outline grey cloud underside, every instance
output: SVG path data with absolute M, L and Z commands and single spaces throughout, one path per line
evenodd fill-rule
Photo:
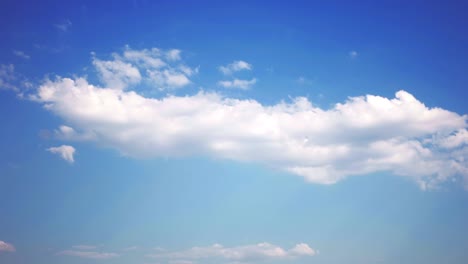
M 302 176 L 309 182 L 331 184 L 349 176 L 385 171 L 412 178 L 423 188 L 430 188 L 450 179 L 468 180 L 466 116 L 438 108 L 429 108 L 405 91 L 399 91 L 393 99 L 370 95 L 352 98 L 329 109 L 322 109 L 315 106 L 305 98 L 299 97 L 290 102 L 267 106 L 256 101 L 227 98 L 215 93 L 200 93 L 190 96 L 167 96 L 160 99 L 143 97 L 135 91 L 100 87 L 92 85 L 84 78 L 59 78 L 42 84 L 33 99 L 43 104 L 45 108 L 62 117 L 67 125 L 74 128 L 73 133 L 68 133 L 68 139 L 79 138 L 98 142 L 119 150 L 123 154 L 134 157 L 166 157 L 200 155 L 241 161 L 256 162 Z

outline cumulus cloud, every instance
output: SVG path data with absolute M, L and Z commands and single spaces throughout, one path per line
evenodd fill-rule
M 232 63 L 225 66 L 220 66 L 218 67 L 219 71 L 223 73 L 225 75 L 229 75 L 235 72 L 241 71 L 244 70 L 250 70 L 252 69 L 252 65 L 244 61 L 240 60 L 232 62 Z
M 14 246 L 13 245 L 3 241 L 0 241 L 0 252 L 2 251 L 11 252 L 15 252 L 16 250 Z
M 25 53 L 22 51 L 17 50 L 13 50 L 13 54 L 21 58 L 26 59 L 30 59 L 30 56 Z
M 118 150 L 125 155 L 136 157 L 168 157 L 198 155 L 248 162 L 256 162 L 301 176 L 309 182 L 324 184 L 332 184 L 350 176 L 386 171 L 413 179 L 423 188 L 432 188 L 445 181 L 462 177 L 468 184 L 468 147 L 466 143 L 467 116 L 439 108 L 429 108 L 408 92 L 400 91 L 392 98 L 370 95 L 353 97 L 328 109 L 322 109 L 303 97 L 294 98 L 291 102 L 283 102 L 273 105 L 264 105 L 255 100 L 228 98 L 216 93 L 201 92 L 188 96 L 169 95 L 161 98 L 150 98 L 142 96 L 135 91 L 100 87 L 91 84 L 84 78 L 59 78 L 48 80 L 39 87 L 33 99 L 43 104 L 46 109 L 58 115 L 84 134 L 93 135 L 93 140 Z M 73 135 L 66 128 L 64 134 Z
M 58 138 L 65 140 L 92 141 L 116 149 L 125 155 L 137 158 L 174 157 L 197 155 L 247 162 L 254 162 L 301 176 L 308 182 L 323 184 L 332 184 L 351 176 L 385 172 L 411 178 L 424 189 L 436 187 L 443 182 L 462 179 L 468 188 L 468 144 L 467 117 L 444 109 L 427 107 L 408 92 L 398 91 L 393 98 L 371 95 L 352 97 L 327 109 L 316 106 L 306 98 L 300 97 L 267 106 L 256 100 L 229 98 L 215 92 L 182 96 L 168 95 L 158 98 L 146 97 L 130 86 L 139 83 L 158 88 L 183 86 L 190 82 L 189 77 L 198 71 L 179 62 L 175 64 L 167 59 L 169 53 L 181 54 L 172 50 L 150 49 L 136 50 L 126 47 L 121 54 L 113 54 L 110 61 L 100 61 L 93 56 L 93 63 L 104 86 L 92 84 L 85 78 L 57 78 L 43 82 L 30 98 L 65 120 L 68 124 L 59 127 L 55 132 Z M 73 162 L 74 147 L 64 145 L 47 151 L 59 154 L 67 161 Z M 226 87 L 246 89 L 254 83 L 254 79 L 244 84 L 235 81 L 219 84 Z M 8 76 L 14 66 L 1 66 L 0 76 Z
M 137 85 L 144 84 L 154 86 L 159 90 L 174 89 L 184 87 L 191 83 L 189 78 L 193 75 L 198 73 L 198 68 L 192 68 L 180 62 L 181 58 L 181 51 L 176 49 L 167 50 L 162 50 L 157 48 L 137 50 L 132 49 L 127 45 L 121 54 L 114 53 L 110 60 L 103 60 L 96 58 L 93 52 L 93 63 L 102 82 L 106 87 L 116 89 L 124 90 Z
M 232 247 L 225 247 L 219 244 L 215 244 L 211 246 L 203 247 L 194 247 L 187 250 L 180 251 L 166 252 L 147 255 L 149 257 L 159 259 L 166 259 L 172 261 L 181 261 L 185 262 L 203 259 L 216 259 L 229 261 L 244 262 L 281 259 L 304 256 L 314 256 L 317 252 L 304 243 L 299 244 L 289 250 L 284 249 L 278 246 L 266 242 L 257 244 Z
M 107 259 L 119 257 L 119 254 L 115 253 L 104 252 L 94 251 L 74 250 L 63 250 L 65 251 L 58 252 L 57 255 L 63 255 L 77 257 L 81 258 L 96 259 Z
M 251 88 L 256 82 L 257 80 L 254 78 L 250 80 L 247 80 L 235 79 L 231 81 L 229 80 L 224 81 L 220 81 L 219 80 L 218 85 L 223 87 L 226 88 L 232 88 L 236 89 L 247 90 Z
M 61 158 L 70 163 L 74 163 L 74 158 L 75 148 L 72 146 L 66 145 L 62 145 L 58 147 L 51 147 L 46 150 L 54 154 L 58 154 Z

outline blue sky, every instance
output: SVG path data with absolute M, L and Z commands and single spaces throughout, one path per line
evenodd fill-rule
M 468 256 L 468 143 L 466 94 L 468 62 L 467 4 L 456 1 L 449 3 L 386 1 L 330 1 L 326 3 L 297 1 L 239 1 L 234 3 L 205 1 L 119 1 L 112 4 L 89 1 L 6 1 L 0 3 L 0 124 L 0 263 L 17 264 L 107 263 L 112 264 L 299 263 L 466 263 Z

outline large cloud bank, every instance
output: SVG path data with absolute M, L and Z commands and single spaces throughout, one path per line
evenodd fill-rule
M 306 98 L 300 97 L 273 105 L 266 105 L 254 100 L 227 98 L 218 93 L 201 92 L 188 96 L 176 96 L 170 95 L 160 98 L 146 97 L 127 87 L 142 81 L 142 76 L 147 76 L 157 89 L 189 83 L 189 76 L 195 71 L 185 65 L 169 66 L 169 55 L 159 50 L 134 51 L 127 49 L 123 55 L 114 55 L 115 61 L 93 60 L 105 87 L 89 83 L 85 78 L 57 78 L 43 83 L 33 97 L 47 109 L 65 120 L 66 124 L 57 131 L 65 139 L 95 141 L 119 150 L 123 154 L 134 157 L 168 157 L 196 155 L 259 163 L 304 177 L 309 183 L 332 184 L 347 177 L 383 171 L 412 178 L 423 188 L 432 188 L 445 181 L 461 179 L 468 183 L 468 147 L 467 116 L 439 108 L 428 108 L 408 92 L 398 91 L 393 99 L 372 95 L 353 97 L 328 109 L 317 107 Z M 185 76 L 174 82 L 163 74 L 166 70 L 170 76 L 181 75 Z M 149 69 L 144 75 L 140 73 L 145 65 Z

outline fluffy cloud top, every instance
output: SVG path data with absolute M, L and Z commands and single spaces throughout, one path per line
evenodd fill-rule
M 47 149 L 47 151 L 52 152 L 50 153 L 58 154 L 61 158 L 70 163 L 72 163 L 74 162 L 74 158 L 75 148 L 72 146 L 66 145 L 62 145 L 58 147 L 52 147 Z
M 188 96 L 167 95 L 161 98 L 150 98 L 131 90 L 107 86 L 101 87 L 91 84 L 84 78 L 57 78 L 43 83 L 32 98 L 69 123 L 56 131 L 63 139 L 95 141 L 116 149 L 125 155 L 136 157 L 167 157 L 197 155 L 248 162 L 256 162 L 304 177 L 309 183 L 332 184 L 350 176 L 386 171 L 413 179 L 423 188 L 431 188 L 449 180 L 463 179 L 468 187 L 468 147 L 467 116 L 439 108 L 429 108 L 408 92 L 400 91 L 392 98 L 370 95 L 353 97 L 328 109 L 322 109 L 303 97 L 294 98 L 291 102 L 281 102 L 275 105 L 264 105 L 256 100 L 228 98 L 216 93 L 201 92 Z M 135 51 L 127 48 L 123 54 L 114 56 L 115 60 L 133 65 L 163 74 L 168 62 L 161 60 L 168 52 L 157 49 Z M 120 78 L 121 72 L 114 72 L 108 77 L 124 79 L 128 83 L 131 78 Z M 193 70 L 189 68 L 177 67 L 185 77 Z M 69 149 L 66 160 L 72 160 L 73 155 Z M 55 153 L 67 153 L 56 148 Z
M 0 241 L 0 252 L 3 251 L 9 252 L 13 252 L 16 251 L 15 247 L 13 245 L 3 241 Z
M 252 65 L 244 61 L 240 60 L 239 61 L 235 61 L 225 66 L 221 66 L 218 68 L 223 74 L 228 75 L 232 74 L 232 73 L 244 70 L 250 70 L 252 69 Z
M 148 255 L 150 257 L 158 259 L 167 259 L 175 261 L 190 261 L 194 260 L 215 258 L 223 260 L 242 262 L 266 260 L 269 259 L 280 259 L 303 256 L 312 256 L 316 254 L 316 251 L 304 243 L 299 244 L 289 250 L 286 250 L 278 246 L 266 242 L 257 244 L 233 247 L 225 247 L 219 244 L 215 244 L 207 247 L 194 247 L 190 249 L 182 251 L 157 253 Z
M 243 90 L 247 90 L 256 83 L 256 79 L 254 78 L 250 80 L 233 79 L 235 80 L 229 81 L 230 80 L 223 81 L 219 81 L 218 84 L 219 85 L 225 88 L 235 88 Z

